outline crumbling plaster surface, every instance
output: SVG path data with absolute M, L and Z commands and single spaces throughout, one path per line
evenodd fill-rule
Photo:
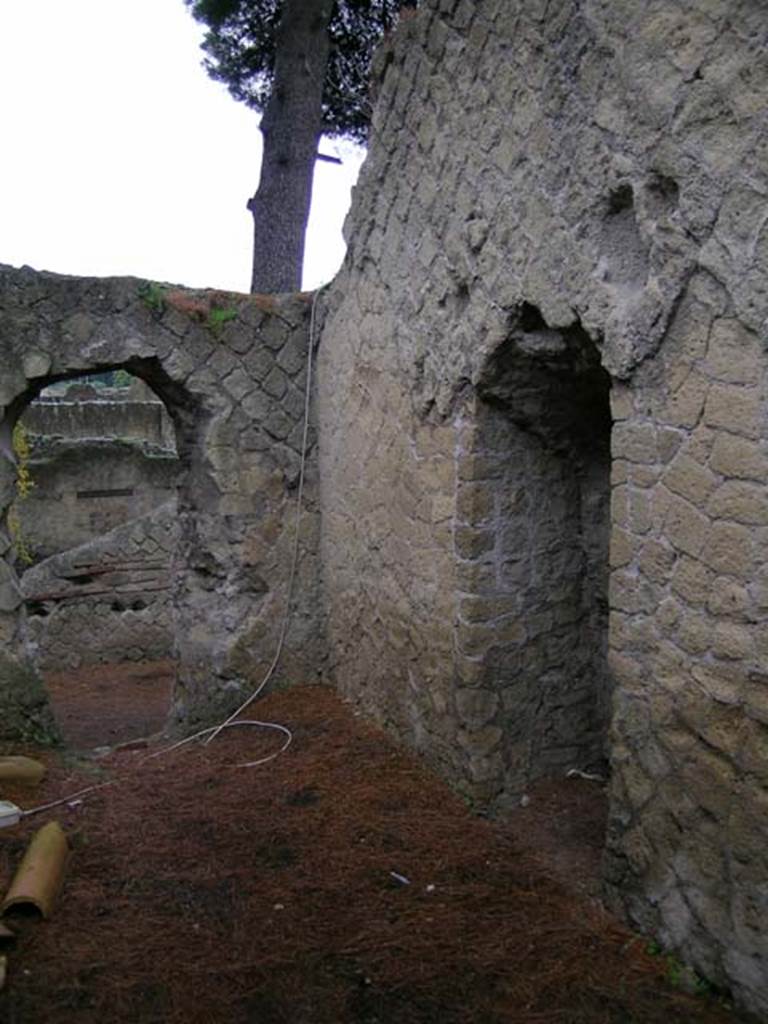
M 285 606 L 294 535 L 294 512 L 303 422 L 309 312 L 307 297 L 255 297 L 161 287 L 132 279 L 82 279 L 0 267 L 0 397 L 3 456 L 0 460 L 0 508 L 7 508 L 14 495 L 15 470 L 11 457 L 11 431 L 18 416 L 44 385 L 58 379 L 122 367 L 146 381 L 163 400 L 175 424 L 182 475 L 179 485 L 179 542 L 172 565 L 175 648 L 179 663 L 174 716 L 185 728 L 234 708 L 261 678 L 274 656 Z M 276 681 L 315 681 L 322 670 L 322 604 L 318 594 L 315 434 L 311 429 L 306 498 L 301 523 L 295 609 Z M 0 691 L 6 696 L 19 673 L 30 674 L 21 636 L 22 604 L 10 538 L 0 534 L 0 638 L 4 652 L 0 673 Z M 47 721 L 41 695 L 28 686 L 24 694 L 25 708 L 11 698 L 1 726 L 4 735 L 15 736 L 22 717 Z
M 177 502 L 175 498 L 144 516 L 140 516 L 92 540 L 55 555 L 26 571 L 20 581 L 26 609 L 25 628 L 26 649 L 41 672 L 91 665 L 167 658 L 173 654 L 174 640 L 171 569 L 179 538 Z
M 420 749 L 480 802 L 496 802 L 519 786 L 521 755 L 505 733 L 515 714 L 514 681 L 489 674 L 501 636 L 527 656 L 531 619 L 481 559 L 466 557 L 466 527 L 487 526 L 500 509 L 477 441 L 486 414 L 480 386 L 496 352 L 511 347 L 533 367 L 545 367 L 557 338 L 575 330 L 588 335 L 613 383 L 610 669 L 613 684 L 612 781 L 606 876 L 611 901 L 754 1009 L 768 1011 L 768 678 L 765 622 L 768 536 L 765 382 L 768 305 L 768 21 L 762 3 L 730 0 L 572 0 L 556 4 L 515 0 L 426 0 L 379 55 L 372 143 L 347 225 L 349 255 L 329 301 L 319 358 L 320 477 L 323 514 L 321 546 L 332 664 L 341 690 Z M 509 420 L 531 427 L 513 392 Z M 539 353 L 530 349 L 526 322 L 539 323 Z M 540 505 L 529 516 L 545 523 L 551 511 Z

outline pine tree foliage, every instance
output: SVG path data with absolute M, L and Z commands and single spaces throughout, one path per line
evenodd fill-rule
M 263 113 L 271 94 L 275 56 L 275 41 L 284 5 L 283 0 L 184 0 L 195 18 L 207 26 L 203 49 L 206 55 L 205 68 L 211 77 L 226 84 L 233 98 Z M 416 6 L 416 0 L 336 0 L 328 28 L 331 46 L 323 87 L 322 108 L 322 133 L 328 136 L 345 136 L 360 142 L 366 142 L 371 113 L 368 83 L 372 53 L 381 36 L 392 29 L 402 8 Z

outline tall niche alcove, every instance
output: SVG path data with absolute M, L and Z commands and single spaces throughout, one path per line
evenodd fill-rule
M 478 383 L 471 443 L 471 479 L 460 483 L 457 553 L 469 570 L 461 601 L 465 613 L 485 621 L 484 639 L 471 655 L 483 664 L 479 673 L 482 689 L 493 696 L 498 744 L 493 755 L 495 792 L 485 795 L 501 804 L 516 799 L 534 779 L 574 767 L 582 769 L 604 759 L 608 714 L 607 643 L 610 444 L 609 376 L 600 363 L 599 350 L 578 321 L 565 328 L 549 328 L 538 309 L 524 302 L 514 316 L 509 335 L 489 359 Z M 462 491 L 475 499 L 461 501 Z

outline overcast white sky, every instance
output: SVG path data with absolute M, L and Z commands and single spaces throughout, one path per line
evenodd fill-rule
M 210 80 L 201 67 L 201 30 L 180 0 L 0 0 L 0 95 L 3 99 L 2 154 L 0 165 L 0 263 L 85 275 L 129 274 L 190 285 L 249 290 L 252 219 L 244 206 L 258 181 L 260 138 L 255 113 L 232 100 L 224 87 Z M 343 258 L 342 223 L 362 155 L 352 146 L 343 146 L 344 166 L 318 163 L 306 258 L 304 286 L 310 289 L 331 278 Z M 325 141 L 326 152 L 339 148 Z

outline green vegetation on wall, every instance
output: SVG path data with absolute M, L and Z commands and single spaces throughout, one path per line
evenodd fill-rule
M 210 329 L 217 335 L 223 325 L 237 318 L 237 310 L 233 308 L 212 307 L 209 312 L 207 322 Z
M 146 281 L 139 286 L 138 293 L 141 300 L 150 310 L 155 316 L 161 316 L 165 309 L 167 288 L 155 282 L 150 281 Z
M 8 513 L 8 525 L 11 539 L 17 558 L 26 565 L 33 564 L 33 558 L 25 542 L 19 509 L 19 503 L 28 498 L 35 485 L 29 469 L 30 451 L 28 436 L 22 423 L 18 421 L 13 432 L 13 448 L 17 462 L 16 494 L 17 500 Z

